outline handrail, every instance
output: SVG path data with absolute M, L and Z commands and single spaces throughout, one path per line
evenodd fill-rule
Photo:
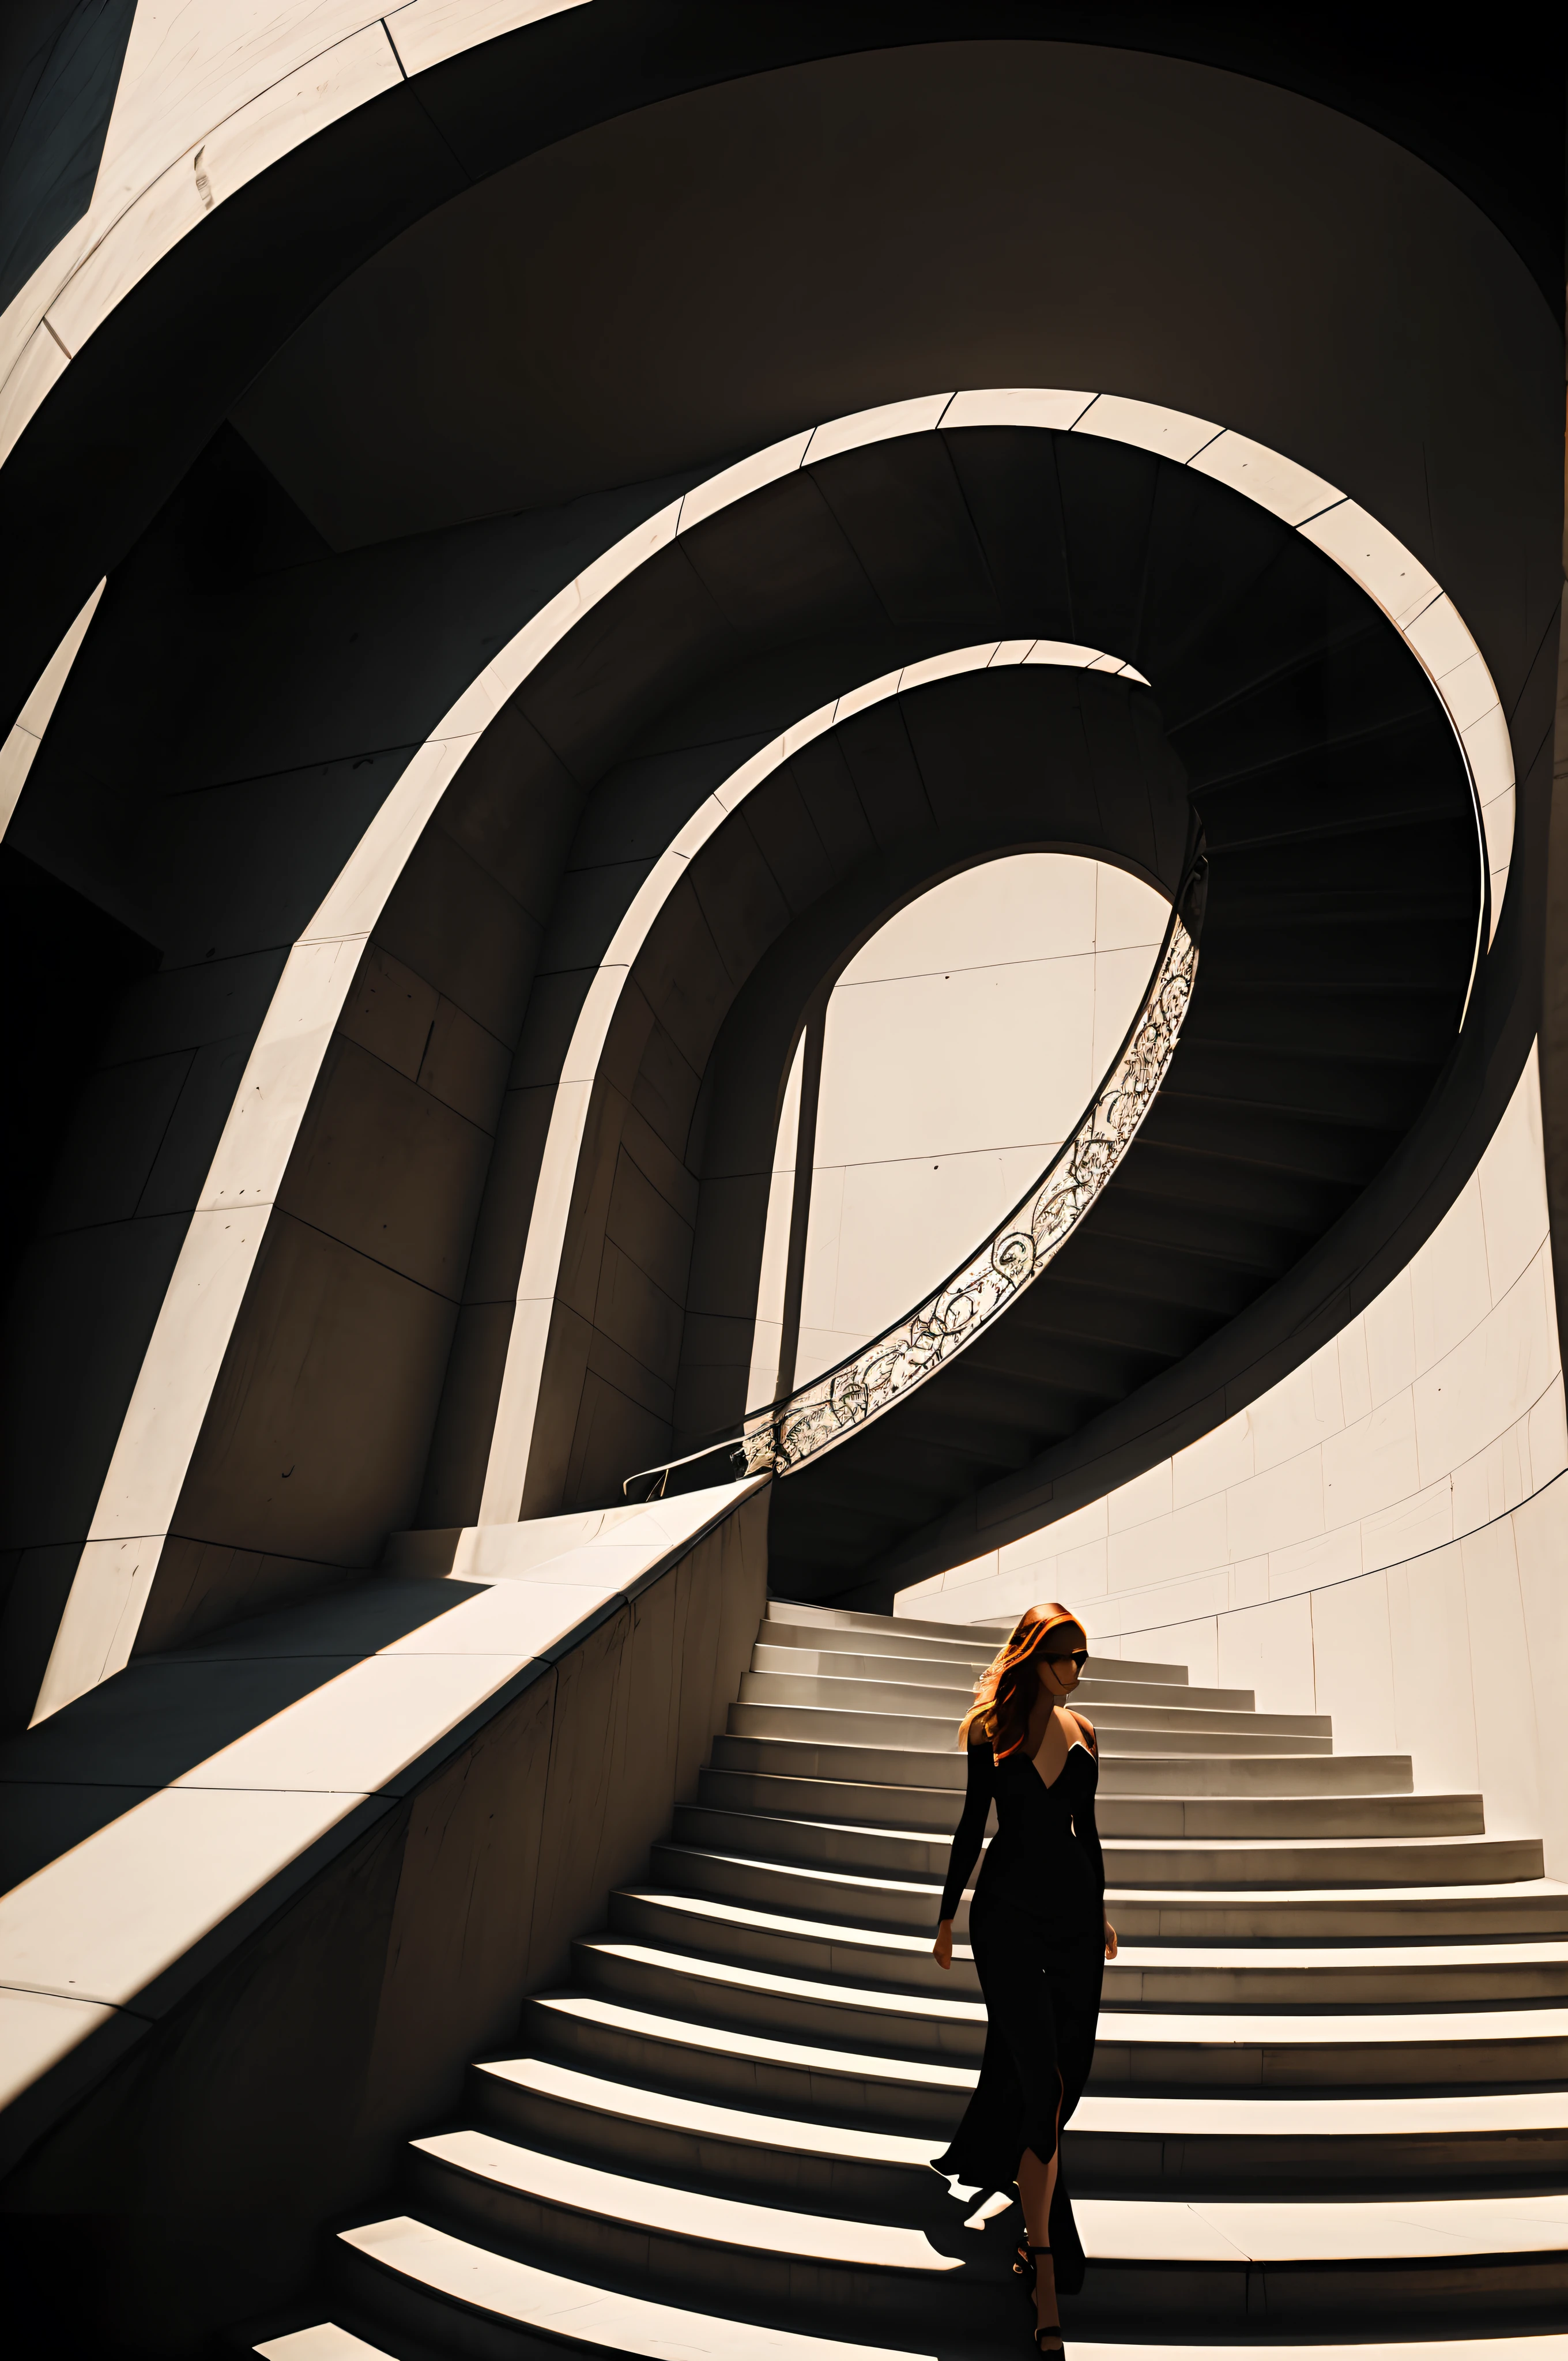
M 1182 904 L 1201 901 L 1203 863 L 1191 871 L 1171 913 L 1152 982 L 1113 1066 L 1071 1136 L 1029 1191 L 984 1242 L 912 1312 L 829 1370 L 742 1422 L 741 1433 L 626 1479 L 623 1491 L 643 1476 L 667 1477 L 673 1469 L 728 1448 L 751 1473 L 770 1469 L 782 1478 L 874 1419 L 964 1348 L 1048 1266 L 1097 1200 L 1129 1148 L 1169 1069 L 1191 995 L 1198 963 L 1197 915 L 1191 930 L 1181 915 Z

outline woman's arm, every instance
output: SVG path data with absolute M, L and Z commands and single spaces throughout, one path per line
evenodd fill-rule
M 1114 1959 L 1118 1949 L 1115 1930 L 1102 1909 L 1106 1880 L 1102 1850 L 1096 1824 L 1094 1798 L 1091 1795 L 1081 1806 L 1075 1806 L 1073 1817 L 1075 1833 L 1088 1853 L 1102 1905 L 1106 1958 Z M 1082 1715 L 1073 1712 L 1072 1718 L 1078 1724 L 1083 1742 L 1093 1756 L 1098 1759 L 1097 1741 L 1092 1724 Z
M 993 1764 L 990 1744 L 971 1741 L 968 1747 L 966 1799 L 953 1839 L 940 1906 L 940 1917 L 934 1954 L 944 1968 L 951 1966 L 952 1922 L 970 1875 L 980 1855 L 993 1791 Z

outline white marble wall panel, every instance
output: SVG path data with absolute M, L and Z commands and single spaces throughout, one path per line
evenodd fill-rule
M 893 917 L 847 967 L 828 1004 L 795 1376 L 803 1382 L 857 1350 L 937 1286 L 1027 1191 L 1077 1123 L 1136 1014 L 1165 929 L 1168 907 L 1153 888 L 1111 866 L 1068 855 L 1021 854 L 988 863 L 945 881 Z
M 1388 1753 L 1398 1749 L 1387 1573 L 1381 1572 L 1326 1587 L 1310 1594 L 1314 1709 L 1332 1714 L 1336 1751 L 1352 1753 Z
M 1058 1597 L 1082 1609 L 1096 1641 L 1247 1611 L 1267 1602 L 1326 1594 L 1387 1569 L 1401 1570 L 1481 1532 L 1544 1491 L 1568 1468 L 1568 1437 L 1548 1229 L 1537 1061 L 1534 1051 L 1473 1178 L 1407 1268 L 1313 1357 L 1205 1437 L 1084 1509 L 899 1595 L 903 1611 L 960 1620 L 1017 1610 L 1036 1597 Z M 1380 1722 L 1395 1706 L 1353 1681 L 1343 1692 L 1360 1727 Z M 1388 1616 L 1403 1614 L 1404 1591 L 1389 1592 Z M 1349 1615 L 1348 1598 L 1325 1615 Z
M 1521 1608 L 1530 1650 L 1530 1684 L 1543 1773 L 1539 1797 L 1540 1828 L 1546 1840 L 1548 1861 L 1556 1875 L 1563 1876 L 1568 1864 L 1568 1763 L 1563 1754 L 1564 1697 L 1568 1695 L 1568 1581 L 1564 1580 L 1565 1555 L 1568 1552 L 1568 1506 L 1563 1499 L 1568 1486 L 1561 1481 L 1535 1494 L 1509 1515 Z
M 806 1043 L 804 1034 L 796 1049 L 784 1095 L 771 1176 L 746 1402 L 748 1411 L 768 1406 L 777 1396 L 786 1296 L 788 1253 L 797 1154 Z
M 1092 1601 L 1057 1581 L 1058 1560 L 1031 1562 L 1036 1597 L 1061 1596 L 1082 1605 L 1096 1654 L 1185 1664 L 1194 1682 L 1252 1687 L 1261 1710 L 1329 1713 L 1340 1753 L 1409 1753 L 1418 1789 L 1483 1793 L 1490 1833 L 1543 1837 L 1549 1875 L 1568 1874 L 1568 1472 L 1478 1530 L 1378 1571 L 1330 1579 L 1260 1603 L 1234 1596 L 1246 1567 L 1146 1591 L 1117 1629 L 1100 1630 Z M 1021 1563 L 1016 1543 L 1014 1575 L 997 1575 L 992 1555 L 963 1568 L 977 1619 L 1010 1610 L 1007 1587 Z
M 1311 1602 L 1306 1595 L 1227 1612 L 1216 1617 L 1217 1675 L 1219 1685 L 1254 1690 L 1260 1711 L 1310 1713 L 1317 1710 L 1313 1674 Z

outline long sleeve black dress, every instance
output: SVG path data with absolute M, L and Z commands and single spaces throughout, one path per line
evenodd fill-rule
M 954 1836 L 939 1915 L 953 1917 L 981 1848 L 992 1803 L 999 1822 L 970 1901 L 970 1936 L 989 2018 L 979 2086 L 938 2170 L 981 2188 L 1004 2189 L 1014 2181 L 1025 2147 L 1047 2162 L 1084 2088 L 1092 2055 L 1103 1974 L 1103 1860 L 1093 1813 L 1098 1774 L 1097 1754 L 1082 1741 L 1070 1747 L 1061 1772 L 1048 1788 L 1022 1748 L 997 1764 L 990 1740 L 970 1736 L 965 1807 Z M 1084 2257 L 1059 2167 L 1049 2226 L 1058 2289 L 1071 2293 L 1081 2281 Z

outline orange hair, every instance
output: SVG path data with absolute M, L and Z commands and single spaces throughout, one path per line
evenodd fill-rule
M 992 1746 L 996 1761 L 1001 1762 L 1025 1742 L 1036 1671 L 1031 1660 L 1048 1632 L 1068 1625 L 1088 1642 L 1082 1622 L 1057 1601 L 1028 1607 L 974 1687 L 975 1703 L 963 1717 L 959 1729 L 959 1743 L 967 1745 L 971 1726 L 980 1724 Z

